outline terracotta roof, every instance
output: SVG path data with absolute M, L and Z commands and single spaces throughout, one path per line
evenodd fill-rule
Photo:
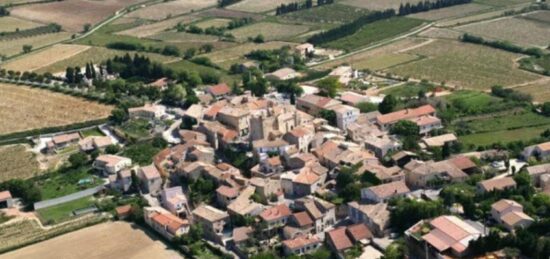
M 358 94 L 353 92 L 345 92 L 341 95 L 340 99 L 345 102 L 349 103 L 354 104 L 354 105 L 362 102 L 366 102 L 368 99 L 368 97 L 363 95 Z
M 297 127 L 295 128 L 288 133 L 292 135 L 295 137 L 299 138 L 304 136 L 310 133 L 309 131 L 304 128 L 300 127 Z
M 333 105 L 340 104 L 340 102 L 331 98 L 315 95 L 305 95 L 298 99 L 300 100 L 321 108 L 327 108 Z
M 10 191 L 4 191 L 0 192 L 0 200 L 5 201 L 3 200 L 11 199 L 12 197 Z
M 536 146 L 542 151 L 550 151 L 550 142 L 547 142 L 539 144 Z
M 160 214 L 160 213 L 152 217 L 152 220 L 159 224 L 160 225 L 165 226 L 170 233 L 174 234 L 178 231 L 177 230 L 189 224 L 187 220 L 184 220 L 171 214 Z
M 283 246 L 285 246 L 292 250 L 298 249 L 312 244 L 318 243 L 322 242 L 315 236 L 308 237 L 300 236 L 293 239 L 291 239 L 282 241 Z
M 511 207 L 517 207 L 523 209 L 523 206 L 520 204 L 512 200 L 504 199 L 502 199 L 492 204 L 491 207 L 493 209 L 500 213 L 501 212 Z
M 237 188 L 233 188 L 223 185 L 222 185 L 216 189 L 216 192 L 221 195 L 226 197 L 233 198 L 238 196 L 239 195 L 239 191 Z
M 310 170 L 303 170 L 294 178 L 293 182 L 306 185 L 310 185 L 316 183 L 320 178 L 321 177 Z
M 505 215 L 501 217 L 501 220 L 505 223 L 510 226 L 514 226 L 518 223 L 523 220 L 533 221 L 533 219 L 529 216 L 523 212 L 518 211 L 514 211 L 512 212 L 506 213 Z
M 132 206 L 129 204 L 121 206 L 120 206 L 115 209 L 118 216 L 122 216 L 127 215 L 132 211 Z
M 441 252 L 450 248 L 458 253 L 462 253 L 467 247 L 469 241 L 476 238 L 482 233 L 477 229 L 468 223 L 454 216 L 440 216 L 430 221 L 430 225 L 434 228 L 429 233 L 423 236 L 424 240 Z
M 208 92 L 216 96 L 223 95 L 230 93 L 231 91 L 230 87 L 227 84 L 223 83 L 222 83 L 217 85 L 211 86 L 208 88 Z
M 233 229 L 233 239 L 236 243 L 244 241 L 248 239 L 249 238 L 249 234 L 253 232 L 253 229 L 250 227 L 239 227 Z
M 282 164 L 279 156 L 275 156 L 267 159 L 267 163 L 271 166 L 280 166 Z
M 150 166 L 141 167 L 141 170 L 145 178 L 149 180 L 153 179 L 160 178 L 160 174 L 156 167 L 153 165 L 148 165 Z
M 215 208 L 208 205 L 203 205 L 197 208 L 192 212 L 194 215 L 209 221 L 214 222 L 228 218 L 229 216 L 226 212 Z
M 367 188 L 367 190 L 369 190 L 375 194 L 378 198 L 383 199 L 389 198 L 394 196 L 408 193 L 410 190 L 407 186 L 404 181 L 394 181 L 396 182 L 392 182 L 375 186 Z
M 434 116 L 421 116 L 411 119 L 410 120 L 414 122 L 419 126 L 424 126 L 440 123 L 441 121 L 440 119 Z
M 339 251 L 347 249 L 352 247 L 353 245 L 352 241 L 349 238 L 346 233 L 346 228 L 344 227 L 339 227 L 339 228 L 332 230 L 328 232 L 327 233 L 328 236 L 335 248 L 335 249 Z
M 289 68 L 281 68 L 269 74 L 280 79 L 286 78 L 286 77 L 295 73 L 297 72 L 293 69 Z
M 414 118 L 435 113 L 435 109 L 430 105 L 426 105 L 413 109 L 407 109 L 386 114 L 378 116 L 377 119 L 379 123 L 383 124 L 394 123 L 401 120 L 411 119 Z
M 68 142 L 69 142 L 80 139 L 80 134 L 78 133 L 69 133 L 71 134 L 66 134 L 58 135 L 53 137 L 52 140 L 54 144 L 62 144 Z
M 515 186 L 516 184 L 512 177 L 503 177 L 505 178 L 491 179 L 487 180 L 477 183 L 482 186 L 484 190 L 489 192 L 495 190 L 503 190 L 506 188 Z
M 468 169 L 477 167 L 477 166 L 473 161 L 472 163 L 471 159 L 465 156 L 457 156 L 450 159 L 449 158 L 449 162 L 450 162 L 456 166 L 458 168 L 462 170 L 466 170 Z
M 129 158 L 113 155 L 101 155 L 96 158 L 96 161 L 100 161 L 104 163 L 108 166 L 114 166 L 120 162 L 126 159 L 130 159 Z
M 367 225 L 366 225 L 362 223 L 356 225 L 348 226 L 347 229 L 348 235 L 354 240 L 357 242 L 364 239 L 371 239 L 373 236 Z
M 292 216 L 296 221 L 300 227 L 301 227 L 314 224 L 313 223 L 313 221 L 307 212 L 303 211 L 305 212 L 300 212 L 292 214 Z
M 454 134 L 450 133 L 449 134 L 445 134 L 438 136 L 427 138 L 422 139 L 423 142 L 426 143 L 427 146 L 432 147 L 439 147 L 444 146 L 446 142 L 450 142 L 457 141 L 457 138 Z
M 273 207 L 267 209 L 263 211 L 260 215 L 261 218 L 265 221 L 271 221 L 290 216 L 291 212 L 289 208 L 284 204 L 280 204 Z

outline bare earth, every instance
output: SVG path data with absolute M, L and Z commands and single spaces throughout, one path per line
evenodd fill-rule
M 169 259 L 182 258 L 176 251 L 170 249 L 158 239 L 152 238 L 146 234 L 143 230 L 124 222 L 108 222 L 83 229 L 17 250 L 0 256 L 1 259 L 25 259 L 30 258 L 53 259 L 57 259 L 61 258 L 66 259 L 100 259 L 119 258 L 144 259 L 157 258 L 155 259 L 165 258 Z

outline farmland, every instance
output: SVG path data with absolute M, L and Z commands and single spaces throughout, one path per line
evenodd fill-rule
M 533 82 L 533 83 L 518 87 L 514 88 L 514 90 L 525 93 L 530 94 L 533 96 L 534 101 L 539 102 L 546 102 L 550 101 L 550 79 L 545 81 Z
M 36 187 L 40 190 L 43 200 L 51 199 L 67 195 L 86 189 L 103 184 L 103 181 L 92 175 L 93 172 L 91 168 L 85 167 L 72 169 L 60 169 L 60 171 L 45 175 L 36 181 Z M 81 182 L 79 181 L 89 178 L 90 182 L 85 181 Z
M 419 1 L 415 0 L 371 0 L 367 1 L 363 0 L 344 0 L 339 2 L 346 5 L 348 5 L 371 10 L 383 10 L 391 8 L 396 9 L 398 9 L 401 3 L 405 4 L 406 3 L 416 4 Z
M 36 211 L 41 221 L 44 225 L 48 225 L 61 223 L 71 219 L 73 217 L 73 211 L 80 209 L 85 209 L 95 205 L 91 197 L 85 197 L 76 200 L 64 203 L 46 208 L 42 209 Z
M 157 22 L 146 24 L 121 31 L 115 33 L 119 35 L 131 36 L 140 38 L 147 37 L 166 30 L 171 28 L 180 23 L 186 24 L 195 21 L 199 17 L 192 15 L 185 15 L 187 16 L 177 17 Z
M 331 4 L 304 10 L 296 12 L 289 13 L 282 16 L 286 20 L 303 22 L 320 23 L 343 23 L 350 22 L 358 18 L 363 15 L 368 14 L 368 11 L 364 9 L 340 4 Z
M 331 48 L 343 49 L 349 51 L 359 48 L 363 46 L 377 42 L 406 32 L 420 25 L 424 22 L 420 20 L 402 17 L 392 18 L 371 23 L 365 26 L 360 30 L 354 34 L 323 45 L 323 46 Z
M 41 24 L 25 20 L 20 19 L 15 17 L 6 16 L 4 17 L 0 17 L 0 32 L 10 32 L 18 30 L 16 29 L 22 30 L 34 28 L 40 26 L 41 26 Z
M 265 38 L 265 40 L 281 40 L 286 39 L 306 32 L 309 30 L 309 26 L 299 25 L 283 24 L 267 22 L 261 22 L 229 31 L 232 34 L 239 40 L 244 41 L 251 37 L 255 37 L 259 34 L 262 34 Z
M 229 19 L 220 18 L 216 18 L 212 19 L 208 19 L 194 24 L 200 28 L 205 29 L 211 27 L 225 27 L 232 21 Z
M 358 69 L 380 70 L 395 66 L 401 64 L 419 59 L 419 57 L 417 56 L 404 53 L 393 53 L 389 54 L 376 56 L 370 59 L 367 59 L 354 63 L 354 67 Z
M 550 23 L 550 11 L 536 11 L 538 12 L 534 12 L 520 16 L 520 18 L 532 20 L 544 23 Z
M 426 20 L 436 20 L 460 17 L 476 13 L 478 13 L 491 8 L 490 6 L 472 3 L 470 4 L 466 4 L 449 7 L 433 10 L 426 12 L 422 12 L 408 16 L 414 18 Z
M 39 166 L 35 156 L 32 152 L 28 151 L 26 145 L 15 145 L 11 146 L 0 147 L 0 182 L 12 179 L 25 179 L 33 177 L 40 173 Z
M 53 259 L 60 258 L 88 258 L 92 259 L 111 258 L 130 258 L 135 259 L 158 258 L 182 258 L 179 254 L 169 248 L 161 241 L 148 234 L 141 228 L 122 222 L 109 222 L 86 228 L 37 244 L 14 251 L 0 256 L 0 258 L 10 258 L 14 259 L 33 258 Z M 131 242 L 121 242 L 121 240 L 131 240 Z
M 110 114 L 112 107 L 70 96 L 39 89 L 34 89 L 29 87 L 6 84 L 0 84 L 0 121 L 9 122 L 0 124 L 0 134 L 5 134 L 39 128 L 60 126 L 103 118 L 105 118 Z
M 520 56 L 519 55 L 482 46 L 451 41 L 437 40 L 429 44 L 406 52 L 407 53 L 427 57 L 421 60 L 393 67 L 388 71 L 404 76 L 409 76 L 415 78 L 426 79 L 437 82 L 446 82 L 461 87 L 482 90 L 488 89 L 494 85 L 510 85 L 522 83 L 538 79 L 540 77 L 515 68 L 513 60 Z
M 52 47 L 42 50 L 12 61 L 11 61 L 2 67 L 9 70 L 20 71 L 33 71 L 50 65 L 62 60 L 69 58 L 78 54 L 90 48 L 89 46 L 77 45 L 73 45 L 59 44 Z
M 496 6 L 506 6 L 513 5 L 530 2 L 530 0 L 475 0 L 476 3 L 478 3 Z
M 151 20 L 160 20 L 169 18 L 173 16 L 179 15 L 196 11 L 206 8 L 206 7 L 215 6 L 217 2 L 216 0 L 176 0 L 174 1 L 166 1 L 159 4 L 155 4 L 132 12 L 126 15 L 126 17 L 130 17 Z
M 36 5 L 26 5 L 13 8 L 11 12 L 13 16 L 33 21 L 44 23 L 56 23 L 62 26 L 63 29 L 70 32 L 79 32 L 83 30 L 85 24 L 96 24 L 112 15 L 117 11 L 129 6 L 141 2 L 138 0 L 107 0 L 101 1 L 79 0 L 53 2 Z M 86 13 L 81 11 L 86 9 Z
M 65 32 L 60 32 L 58 33 L 53 33 L 40 35 L 32 37 L 22 38 L 13 40 L 5 41 L 0 41 L 0 55 L 5 55 L 10 56 L 18 54 L 22 52 L 23 45 L 31 45 L 35 49 L 61 41 L 66 40 L 70 38 L 70 34 Z
M 282 4 L 287 4 L 297 2 L 294 0 L 272 0 L 268 1 L 260 0 L 244 0 L 229 6 L 228 9 L 233 10 L 248 12 L 257 13 L 261 13 L 275 9 L 278 6 Z
M 214 52 L 204 55 L 209 58 L 215 63 L 219 64 L 228 69 L 230 65 L 243 58 L 247 54 L 254 50 L 259 50 L 276 49 L 280 48 L 284 46 L 292 46 L 297 45 L 294 43 L 273 41 L 269 42 L 260 44 L 249 43 L 243 44 L 230 48 Z
M 469 33 L 489 39 L 503 40 L 526 46 L 547 46 L 550 41 L 550 26 L 547 24 L 530 20 L 511 17 L 500 19 L 496 19 L 491 21 L 475 23 L 457 27 L 455 29 L 460 31 Z
M 166 42 L 190 42 L 213 43 L 219 41 L 217 36 L 202 34 L 195 34 L 182 32 L 170 31 L 165 31 L 148 37 L 149 39 L 160 40 Z

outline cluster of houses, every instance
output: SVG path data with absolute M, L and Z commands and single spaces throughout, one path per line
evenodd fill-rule
M 419 199 L 437 198 L 438 192 L 433 188 L 442 182 L 449 183 L 463 182 L 481 169 L 466 155 L 456 155 L 441 161 L 422 161 L 417 154 L 402 149 L 400 137 L 390 134 L 391 127 L 400 121 L 407 120 L 417 124 L 422 138 L 419 144 L 424 149 L 443 146 L 457 141 L 455 134 L 433 135 L 443 127 L 434 107 L 428 105 L 382 114 L 378 112 L 362 113 L 354 105 L 363 102 L 380 103 L 378 99 L 351 92 L 344 93 L 337 99 L 310 94 L 298 97 L 294 106 L 276 94 L 269 94 L 261 99 L 250 94 L 233 95 L 229 86 L 224 83 L 208 87 L 198 97 L 202 101 L 177 114 L 179 119 L 196 122 L 188 129 L 175 129 L 174 135 L 179 139 L 178 143 L 163 150 L 155 156 L 150 166 L 134 166 L 131 159 L 115 155 L 100 155 L 93 163 L 93 167 L 109 179 L 109 187 L 124 192 L 129 191 L 135 179 L 139 179 L 140 192 L 157 201 L 144 209 L 144 221 L 161 235 L 169 239 L 188 233 L 192 225 L 200 226 L 205 239 L 222 246 L 242 257 L 250 256 L 252 240 L 257 241 L 257 232 L 267 239 L 259 241 L 268 246 L 281 245 L 285 255 L 302 255 L 311 253 L 324 245 L 343 258 L 349 250 L 359 248 L 364 258 L 381 258 L 392 237 L 389 200 L 396 197 Z M 462 219 L 456 216 L 447 215 L 421 221 L 406 231 L 405 235 L 409 245 L 418 247 L 432 258 L 468 256 L 468 242 L 488 234 L 482 223 Z M 328 198 L 337 196 L 335 177 L 343 166 L 359 166 L 358 173 L 370 172 L 379 180 L 381 184 L 361 189 L 361 199 L 344 204 L 332 204 Z M 535 221 L 524 212 L 521 205 L 511 200 L 501 200 L 491 205 L 492 218 L 512 231 L 518 227 L 525 227 Z M 78 133 L 55 136 L 47 145 L 48 150 L 54 151 L 76 143 L 82 151 L 101 149 L 113 144 L 110 137 L 81 137 Z M 182 181 L 193 182 L 200 178 L 211 179 L 217 186 L 214 203 L 193 204 Z M 505 176 L 478 182 L 478 192 L 487 192 L 515 188 L 516 184 L 511 176 Z M 542 164 L 526 168 L 538 187 L 550 190 L 550 164 Z M 247 159 L 258 162 L 247 173 L 224 161 L 228 150 L 246 154 Z M 155 120 L 164 114 L 154 104 L 129 110 L 130 117 Z M 526 148 L 523 156 L 544 159 L 550 157 L 550 142 Z M 267 75 L 282 80 L 296 77 L 295 70 L 283 69 Z M 344 67 L 333 72 L 344 83 L 349 81 L 354 71 Z M 334 111 L 336 118 L 335 126 L 318 116 L 324 110 Z M 0 207 L 11 207 L 10 193 L 0 193 Z M 258 224 L 236 227 L 235 221 L 240 218 L 251 218 Z M 128 213 L 129 207 L 121 207 L 116 210 L 121 216 Z M 380 161 L 389 156 L 391 165 Z M 262 229 L 253 229 L 261 224 Z

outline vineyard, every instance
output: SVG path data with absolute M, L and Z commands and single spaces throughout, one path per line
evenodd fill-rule
M 61 31 L 61 26 L 57 24 L 51 24 L 47 25 L 29 29 L 9 32 L 0 32 L 0 41 L 4 41 L 16 39 L 21 38 L 30 37 L 45 34 L 52 33 L 56 33 Z

